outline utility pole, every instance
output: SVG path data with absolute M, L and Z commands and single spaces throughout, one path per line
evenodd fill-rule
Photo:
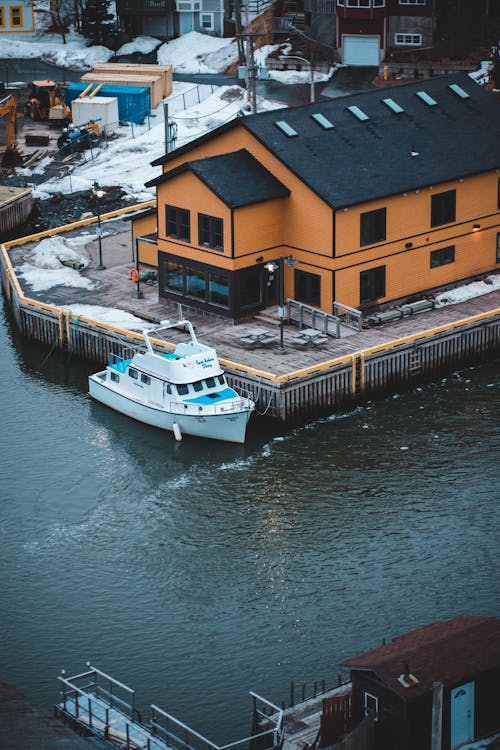
M 234 0 L 234 12 L 236 32 L 236 36 L 238 49 L 239 62 L 240 66 L 245 64 L 245 52 L 243 38 L 242 34 L 241 15 L 241 11 L 240 0 Z

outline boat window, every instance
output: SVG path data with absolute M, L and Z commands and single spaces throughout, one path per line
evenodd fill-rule
M 138 379 L 138 371 L 130 367 L 128 373 L 130 377 L 134 379 Z
M 218 380 L 219 384 L 223 385 L 225 384 L 225 380 L 223 375 L 219 375 L 218 378 Z
M 195 392 L 200 392 L 202 389 L 203 391 L 203 383 L 202 381 L 198 381 L 198 382 L 193 383 L 193 387 Z
M 213 377 L 209 377 L 211 378 L 207 378 L 205 382 L 206 382 L 206 386 L 209 388 L 211 388 L 215 387 L 215 381 Z
M 184 395 L 188 394 L 189 390 L 189 386 L 184 384 L 179 384 L 181 385 L 177 385 L 177 390 L 179 395 Z
M 145 374 L 141 373 L 141 382 L 146 384 L 150 384 L 151 380 L 149 376 Z
M 120 378 L 118 374 L 114 372 L 111 372 L 110 375 L 111 380 L 118 383 L 120 380 Z
M 172 394 L 172 388 L 170 384 L 167 384 L 166 387 L 166 391 L 168 394 Z

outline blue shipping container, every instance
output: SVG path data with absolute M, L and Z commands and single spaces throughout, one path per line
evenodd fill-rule
M 151 110 L 150 103 L 150 89 L 147 87 L 137 87 L 106 84 L 98 92 L 97 96 L 110 97 L 116 97 L 118 100 L 119 118 L 121 122 L 132 122 L 138 124 L 142 123 Z M 76 82 L 69 85 L 66 90 L 65 95 L 66 104 L 70 107 L 73 100 L 79 97 L 82 92 L 89 86 L 89 82 Z

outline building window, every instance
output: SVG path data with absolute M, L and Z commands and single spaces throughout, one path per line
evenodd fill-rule
M 395 46 L 422 46 L 422 34 L 397 33 L 395 36 Z
M 361 214 L 360 221 L 360 245 L 362 246 L 382 241 L 386 239 L 386 209 L 383 208 Z
M 433 195 L 431 205 L 431 227 L 454 222 L 456 218 L 456 190 L 451 190 L 445 192 Z
M 399 0 L 399 4 L 402 5 L 424 5 L 426 4 L 426 0 Z
M 201 28 L 207 31 L 214 30 L 214 13 L 201 13 Z
M 205 302 L 206 296 L 206 276 L 204 271 L 197 270 L 187 266 L 185 267 L 186 287 L 186 295 Z
M 316 307 L 320 307 L 321 303 L 321 276 L 297 269 L 295 269 L 294 276 L 294 299 L 300 302 Z
M 433 268 L 447 264 L 455 262 L 455 246 L 448 246 L 434 251 L 431 251 L 430 256 L 430 267 Z
M 165 288 L 168 290 L 183 294 L 184 292 L 183 265 L 172 261 L 168 261 L 165 265 Z
M 0 28 L 3 28 L 5 25 L 5 21 L 4 10 L 1 6 L 0 9 Z
M 386 296 L 386 266 L 381 266 L 361 272 L 360 275 L 360 303 L 365 303 L 373 301 Z
M 499 263 L 500 263 L 500 233 L 497 233 L 496 248 L 496 262 Z
M 187 210 L 167 205 L 166 208 L 166 236 L 174 238 L 186 242 L 190 242 L 190 212 Z
M 229 307 L 229 278 L 217 272 L 209 272 L 208 277 L 208 301 L 213 304 L 221 305 L 225 307 Z
M 10 19 L 12 27 L 22 27 L 23 23 L 22 7 L 10 7 Z
M 385 5 L 385 0 L 373 0 L 373 6 L 376 7 L 384 7 Z
M 370 714 L 374 716 L 375 720 L 378 720 L 379 702 L 377 697 L 369 693 L 364 692 L 363 697 L 363 705 L 365 717 Z
M 500 209 L 500 178 L 498 179 L 497 194 L 497 208 Z
M 198 240 L 198 244 L 218 250 L 223 250 L 223 220 L 215 217 L 199 214 L 198 219 L 198 231 L 199 235 Z

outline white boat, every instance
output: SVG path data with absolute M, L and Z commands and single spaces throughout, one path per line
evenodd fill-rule
M 116 410 L 141 422 L 163 429 L 172 431 L 178 441 L 184 434 L 244 444 L 247 424 L 255 405 L 251 399 L 241 396 L 228 386 L 214 349 L 198 342 L 191 323 L 185 319 L 172 323 L 164 320 L 158 327 L 143 331 L 146 347 L 145 353 L 135 352 L 130 360 L 113 354 L 105 370 L 89 376 L 89 392 L 91 397 Z M 178 343 L 173 351 L 162 353 L 153 350 L 150 336 L 161 338 L 162 331 L 181 326 L 190 334 L 190 341 Z

